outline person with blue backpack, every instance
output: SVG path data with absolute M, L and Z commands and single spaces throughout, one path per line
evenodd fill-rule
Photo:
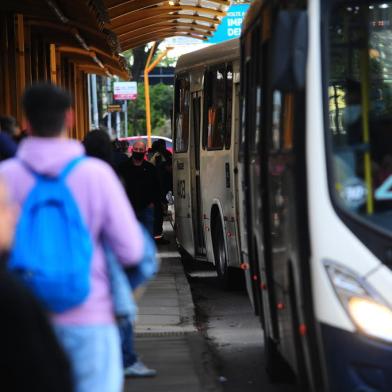
M 22 141 L 15 157 L 0 164 L 0 173 L 6 181 L 12 197 L 21 210 L 8 267 L 35 295 L 48 311 L 58 339 L 70 359 L 76 392 L 121 392 L 123 380 L 119 335 L 115 322 L 112 297 L 104 248 L 104 244 L 109 246 L 118 261 L 124 266 L 131 267 L 137 265 L 143 257 L 144 247 L 143 233 L 120 182 L 109 165 L 97 159 L 85 157 L 83 146 L 79 142 L 66 139 L 67 128 L 74 126 L 70 95 L 63 90 L 50 84 L 36 84 L 26 90 L 23 97 L 23 106 L 30 136 Z

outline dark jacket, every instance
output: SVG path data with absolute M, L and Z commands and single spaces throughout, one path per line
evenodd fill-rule
M 144 160 L 141 166 L 134 165 L 132 157 L 120 166 L 119 171 L 121 177 L 124 183 L 127 194 L 132 205 L 136 212 L 143 210 L 150 204 L 158 205 L 160 202 L 160 194 L 161 196 L 160 184 L 155 167 L 150 163 Z
M 0 132 L 0 161 L 3 160 L 10 158 L 15 156 L 17 149 L 17 145 L 13 139 L 9 135 L 4 132 Z
M 0 345 L 1 349 L 0 362 L 0 391 L 57 392 L 72 392 L 73 389 L 70 364 L 57 341 L 51 326 L 43 310 L 34 298 L 31 293 L 10 275 L 0 266 L 0 312 L 1 316 L 0 331 Z

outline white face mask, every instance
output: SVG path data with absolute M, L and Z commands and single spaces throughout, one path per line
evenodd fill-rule
M 349 105 L 344 109 L 343 116 L 343 123 L 345 126 L 349 126 L 353 124 L 359 120 L 362 112 L 362 109 L 360 104 L 351 104 L 353 105 Z

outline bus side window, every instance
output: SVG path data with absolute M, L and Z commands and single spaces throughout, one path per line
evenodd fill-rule
M 272 130 L 271 151 L 275 152 L 282 151 L 288 151 L 292 150 L 293 146 L 294 109 L 294 94 L 283 94 L 279 91 L 274 91 L 273 96 L 273 105 Z
M 175 115 L 175 152 L 179 153 L 186 152 L 188 148 L 189 130 L 189 107 L 190 93 L 189 80 L 185 79 L 178 79 L 176 83 Z
M 225 89 L 226 73 L 224 68 L 219 68 L 211 71 L 206 78 L 206 84 L 205 96 L 206 108 L 204 134 L 204 142 L 206 145 L 208 150 L 216 150 L 223 149 L 225 139 L 225 117 L 226 113 L 225 102 Z
M 281 144 L 281 129 L 282 107 L 282 95 L 280 91 L 274 91 L 273 96 L 273 101 L 272 124 L 272 134 L 271 143 L 270 147 L 271 151 L 276 152 L 280 150 Z

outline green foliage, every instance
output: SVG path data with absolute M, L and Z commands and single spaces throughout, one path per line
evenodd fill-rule
M 158 135 L 162 133 L 162 129 L 170 119 L 170 115 L 173 104 L 173 87 L 162 84 L 150 86 L 151 118 L 152 133 Z M 128 106 L 129 135 L 146 135 L 146 129 L 145 96 L 144 83 L 138 83 L 138 98 L 134 101 L 129 101 Z

